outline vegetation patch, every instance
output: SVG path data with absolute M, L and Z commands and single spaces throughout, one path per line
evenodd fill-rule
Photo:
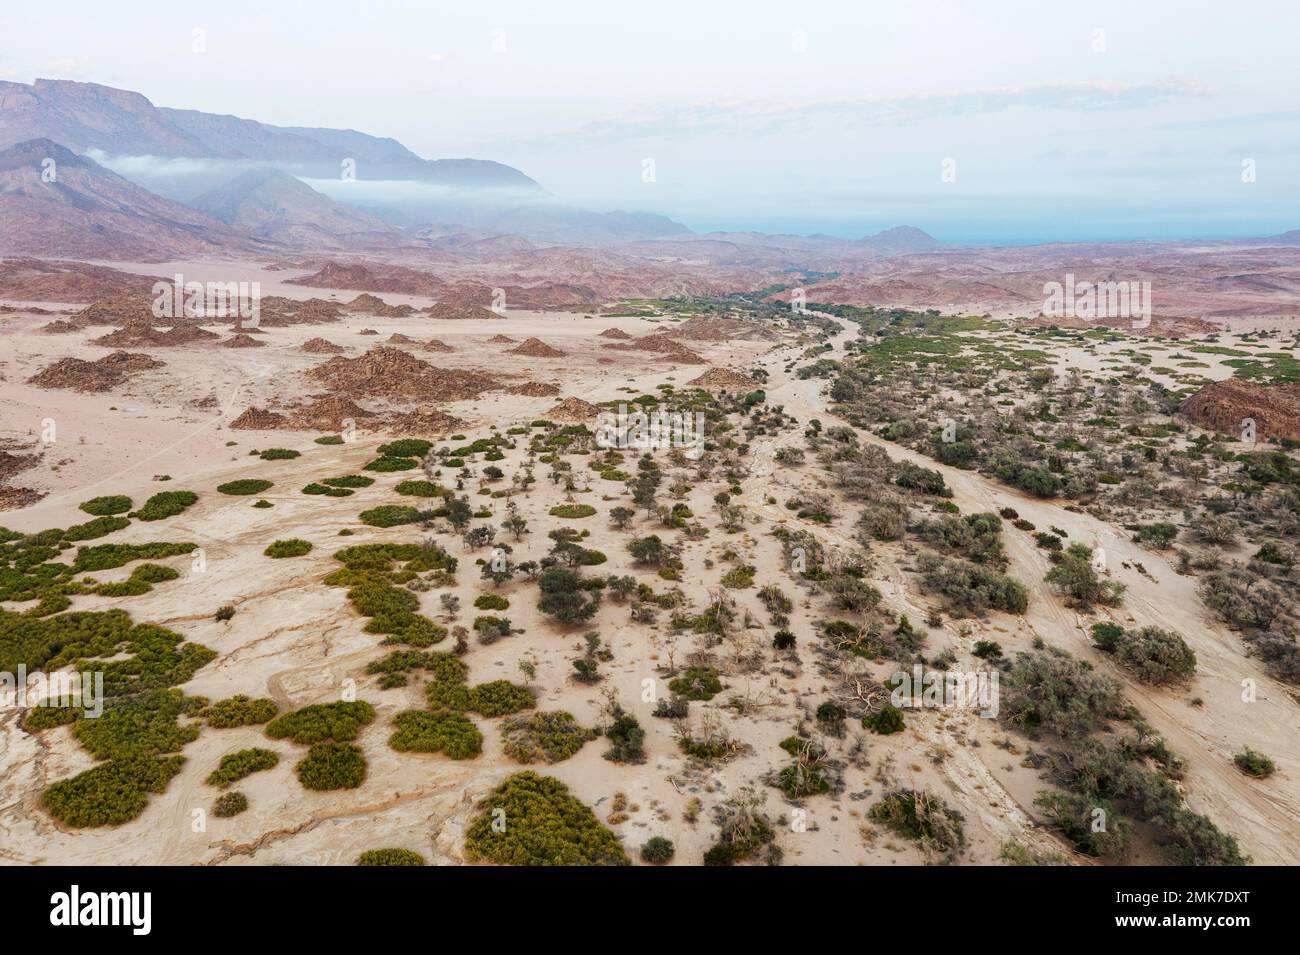
M 219 493 L 236 496 L 242 496 L 260 493 L 273 486 L 273 482 L 262 479 L 248 478 L 227 482 L 216 487 Z
M 251 698 L 246 695 L 237 695 L 230 698 L 218 701 L 209 705 L 201 714 L 212 728 L 230 728 L 242 726 L 263 724 L 274 718 L 279 710 L 274 700 L 267 698 Z
M 486 861 L 501 865 L 538 866 L 588 865 L 628 865 L 630 861 L 614 833 L 600 823 L 591 809 L 572 796 L 565 785 L 558 780 L 526 771 L 510 777 L 479 803 L 477 814 L 468 827 L 465 848 L 470 861 Z M 497 823 L 504 818 L 504 828 Z
M 279 756 L 273 751 L 262 748 L 248 748 L 227 754 L 221 758 L 217 768 L 210 773 L 206 779 L 208 785 L 224 788 L 256 772 L 269 770 L 278 764 Z
M 360 747 L 344 743 L 323 742 L 312 745 L 306 757 L 297 764 L 296 773 L 304 788 L 320 791 L 358 788 L 365 779 L 367 768 L 366 760 Z
M 503 751 L 518 762 L 526 764 L 542 761 L 554 763 L 570 758 L 588 742 L 599 735 L 596 730 L 581 726 L 570 713 L 563 711 L 537 712 L 527 717 L 512 717 L 502 722 Z
M 311 551 L 313 546 L 310 542 L 296 538 L 275 541 L 264 550 L 264 556 L 277 559 L 303 556 Z
M 310 705 L 278 717 L 267 726 L 266 733 L 272 739 L 288 738 L 299 744 L 312 744 L 328 741 L 344 743 L 355 739 L 361 727 L 370 723 L 375 717 L 374 707 L 366 701 L 340 701 L 335 703 Z
M 472 722 L 462 714 L 448 709 L 440 709 L 435 711 L 409 710 L 398 713 L 394 720 L 395 731 L 389 739 L 390 748 L 402 752 L 443 753 L 451 759 L 465 759 L 480 755 L 483 736 Z

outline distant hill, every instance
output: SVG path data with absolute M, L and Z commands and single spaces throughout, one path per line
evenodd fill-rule
M 237 249 L 255 251 L 260 247 L 235 230 L 195 210 L 156 195 L 48 139 L 35 139 L 0 150 L 0 254 L 91 259 L 159 259 L 182 254 Z
M 885 253 L 897 253 L 931 251 L 941 247 L 943 244 L 919 228 L 904 225 L 884 230 L 874 235 L 865 237 L 860 242 L 875 251 Z
M 399 178 L 458 187 L 513 189 L 542 194 L 541 186 L 520 171 L 500 163 L 470 159 L 424 160 L 395 140 L 353 131 L 303 127 L 283 128 L 233 116 L 156 107 L 141 94 L 92 83 L 38 79 L 31 85 L 0 81 L 0 148 L 39 138 L 47 138 L 79 153 L 101 149 L 106 155 L 239 160 L 283 164 L 303 175 L 338 177 L 344 160 L 353 160 L 357 178 L 374 180 Z
M 291 175 L 274 169 L 256 169 L 242 174 L 191 201 L 190 205 L 212 218 L 258 237 L 290 245 L 338 248 L 396 245 L 403 241 L 403 233 L 378 218 L 331 200 Z

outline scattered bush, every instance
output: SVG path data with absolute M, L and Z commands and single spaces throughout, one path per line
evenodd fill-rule
M 1266 778 L 1272 775 L 1276 769 L 1274 761 L 1262 754 L 1256 752 L 1247 747 L 1243 752 L 1234 756 L 1234 764 L 1245 774 L 1258 778 Z
M 83 511 L 94 516 L 103 516 L 114 515 L 128 512 L 131 508 L 133 503 L 131 497 L 120 495 L 95 497 L 80 504 L 79 508 Z
M 226 818 L 234 816 L 246 810 L 249 804 L 246 796 L 242 792 L 234 791 L 223 794 L 214 802 L 213 815 L 219 818 Z
M 555 517 L 573 519 L 590 517 L 597 513 L 597 509 L 591 505 L 583 504 L 566 504 L 556 506 L 550 509 L 549 514 Z
M 357 859 L 356 866 L 422 866 L 426 865 L 424 858 L 420 854 L 410 850 L 401 848 L 384 848 L 363 852 Z
M 905 727 L 904 713 L 897 707 L 887 703 L 880 711 L 864 715 L 861 722 L 864 728 L 868 729 L 880 735 L 888 735 L 902 731 Z
M 217 768 L 206 779 L 207 784 L 223 788 L 256 772 L 268 770 L 275 767 L 279 761 L 279 756 L 273 751 L 260 748 L 250 748 L 236 751 L 222 757 Z
M 718 673 L 714 667 L 690 667 L 682 675 L 669 682 L 669 689 L 674 693 L 693 701 L 709 700 L 723 689 Z
M 142 521 L 155 521 L 179 514 L 198 500 L 198 495 L 189 491 L 165 491 L 151 496 L 140 509 L 131 515 Z
M 526 764 L 541 761 L 553 763 L 568 759 L 599 734 L 594 730 L 581 726 L 570 713 L 562 711 L 536 713 L 526 717 L 512 717 L 502 722 L 503 750 L 516 761 Z
M 420 512 L 415 508 L 407 506 L 393 505 L 382 505 L 362 512 L 359 516 L 361 522 L 370 526 L 384 528 L 417 522 L 421 519 Z
M 477 814 L 467 828 L 465 851 L 470 861 L 486 861 L 501 865 L 625 865 L 631 863 L 614 833 L 600 823 L 591 809 L 574 798 L 559 780 L 526 771 L 510 777 L 480 802 Z M 497 823 L 502 817 L 506 823 L 502 829 Z
M 288 738 L 299 744 L 311 744 L 327 741 L 342 743 L 354 740 L 361 727 L 371 722 L 375 715 L 373 705 L 364 701 L 340 702 L 310 705 L 278 717 L 268 725 L 265 732 L 272 739 Z
M 259 725 L 267 722 L 275 717 L 278 711 L 278 706 L 273 700 L 266 698 L 253 699 L 245 695 L 238 695 L 212 703 L 202 714 L 212 728 L 230 728 L 249 725 Z
M 942 799 L 924 790 L 902 789 L 890 793 L 869 809 L 868 815 L 871 820 L 884 825 L 893 831 L 919 843 L 923 851 L 949 856 L 955 854 L 964 843 L 963 818 L 958 812 L 947 807 Z
M 311 551 L 313 546 L 310 542 L 296 538 L 275 541 L 264 550 L 264 556 L 277 559 L 303 556 Z
M 273 486 L 273 482 L 262 479 L 247 478 L 235 480 L 217 486 L 217 491 L 223 494 L 235 496 L 249 495 L 263 492 Z
M 483 735 L 470 720 L 460 713 L 444 709 L 434 711 L 409 710 L 398 713 L 393 722 L 397 729 L 389 739 L 390 747 L 400 752 L 443 753 L 451 759 L 465 759 L 480 755 Z
M 358 788 L 366 777 L 366 761 L 360 747 L 349 744 L 331 742 L 313 744 L 306 757 L 297 764 L 296 769 L 299 780 L 305 788 L 319 791 Z
M 649 864 L 660 865 L 667 863 L 672 859 L 675 853 L 674 843 L 663 836 L 655 836 L 647 840 L 640 849 L 640 856 L 643 861 Z

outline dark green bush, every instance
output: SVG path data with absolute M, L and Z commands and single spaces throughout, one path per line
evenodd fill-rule
M 383 505 L 364 511 L 359 516 L 361 522 L 370 526 L 384 528 L 417 522 L 421 519 L 419 511 L 414 507 L 395 505 Z
M 375 715 L 373 705 L 364 701 L 339 702 L 310 705 L 278 717 L 266 727 L 266 734 L 273 739 L 288 738 L 299 744 L 311 744 L 327 741 L 342 743 L 349 742 L 355 739 L 361 727 L 371 722 Z
M 596 731 L 580 725 L 570 713 L 563 711 L 537 712 L 529 716 L 513 717 L 503 721 L 501 728 L 504 752 L 517 761 L 526 764 L 541 761 L 555 763 L 571 757 L 586 743 L 599 735 Z
M 217 491 L 223 494 L 235 496 L 242 496 L 260 493 L 273 486 L 273 482 L 261 479 L 247 478 L 227 482 L 218 486 Z
M 234 791 L 223 794 L 214 802 L 213 815 L 219 818 L 227 818 L 241 813 L 247 809 L 249 804 L 246 796 L 242 792 Z
M 96 516 L 114 515 L 128 512 L 131 508 L 133 503 L 130 497 L 122 495 L 112 495 L 93 498 L 80 504 L 79 508 L 86 513 Z
M 151 496 L 140 509 L 132 515 L 142 521 L 155 521 L 179 514 L 198 500 L 198 495 L 189 491 L 165 491 Z
M 669 682 L 669 690 L 689 700 L 696 701 L 709 700 L 723 689 L 718 673 L 714 667 L 690 667 L 678 677 Z
M 297 764 L 296 769 L 299 780 L 305 788 L 320 791 L 358 788 L 365 779 L 367 767 L 362 750 L 357 746 L 344 743 L 323 742 L 313 744 L 306 757 Z
M 279 761 L 279 756 L 273 751 L 260 748 L 250 748 L 236 751 L 222 757 L 217 768 L 206 779 L 206 784 L 223 788 L 256 772 L 268 770 L 275 767 Z
M 511 776 L 480 802 L 466 833 L 466 855 L 472 861 L 486 861 L 501 865 L 545 866 L 564 865 L 625 865 L 631 863 L 614 833 L 600 823 L 591 809 L 572 796 L 565 785 L 558 780 L 526 771 Z
M 218 701 L 209 705 L 202 713 L 208 725 L 214 728 L 230 728 L 249 725 L 259 725 L 267 722 L 275 717 L 278 711 L 278 706 L 273 700 L 266 698 L 253 699 L 245 695 L 237 695 L 230 698 Z
M 904 714 L 899 708 L 887 703 L 881 710 L 875 713 L 868 713 L 862 717 L 862 724 L 864 728 L 869 729 L 880 735 L 888 735 L 900 732 L 905 728 Z
M 147 806 L 147 793 L 163 793 L 171 778 L 179 772 L 184 762 L 184 757 L 177 755 L 166 757 L 132 757 L 105 762 L 68 779 L 52 784 L 42 795 L 42 803 L 48 812 L 65 825 L 75 828 L 118 825 L 128 822 L 140 815 Z
M 647 840 L 640 849 L 640 856 L 642 860 L 650 864 L 659 865 L 669 862 L 675 854 L 675 848 L 672 842 L 663 836 L 654 836 Z
M 295 538 L 275 541 L 265 549 L 264 555 L 271 558 L 286 558 L 302 556 L 310 552 L 313 546 L 310 542 Z
M 424 858 L 419 854 L 413 851 L 401 848 L 385 848 L 365 851 L 357 858 L 356 866 L 422 866 L 426 864 Z
M 382 473 L 409 470 L 419 467 L 419 461 L 412 458 L 382 456 L 364 465 L 364 470 Z
M 475 725 L 461 713 L 445 709 L 431 711 L 409 710 L 398 713 L 393 722 L 397 729 L 389 739 L 390 748 L 402 752 L 443 753 L 451 759 L 467 759 L 478 755 L 481 751 L 483 736 Z

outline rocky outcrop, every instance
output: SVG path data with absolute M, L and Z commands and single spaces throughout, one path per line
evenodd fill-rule
M 1287 439 L 1300 440 L 1300 382 L 1266 386 L 1235 379 L 1210 383 L 1184 401 L 1180 410 L 1191 421 L 1207 429 L 1231 435 L 1240 435 L 1247 419 L 1255 421 L 1256 440 Z

